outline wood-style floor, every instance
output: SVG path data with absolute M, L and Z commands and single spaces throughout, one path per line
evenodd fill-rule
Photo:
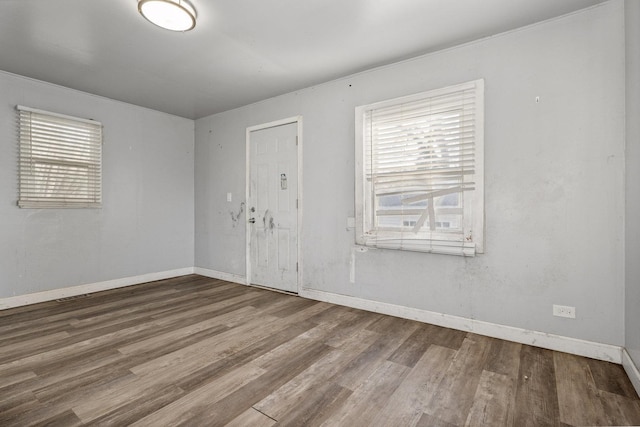
M 94 294 L 68 301 L 44 303 L 0 312 L 0 426 L 134 425 L 139 426 L 274 426 L 459 426 L 468 425 L 559 426 L 640 424 L 640 402 L 621 366 L 392 317 L 192 275 Z

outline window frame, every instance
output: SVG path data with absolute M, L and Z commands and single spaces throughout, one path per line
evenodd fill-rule
M 356 244 L 371 247 L 470 256 L 484 252 L 484 113 L 484 79 L 478 79 L 473 81 L 359 106 L 355 110 L 355 167 L 356 171 L 355 200 L 355 235 Z M 457 233 L 456 237 L 447 237 L 446 232 L 429 232 L 419 231 L 413 236 L 407 235 L 406 230 L 376 228 L 374 202 L 367 201 L 367 197 L 374 199 L 367 177 L 367 146 L 371 141 L 365 141 L 367 134 L 367 126 L 366 114 L 377 109 L 386 108 L 469 90 L 473 90 L 475 109 L 474 132 L 474 171 L 473 176 L 474 186 L 473 190 L 460 192 L 462 199 L 463 218 L 462 233 Z M 367 229 L 367 220 L 372 224 L 371 229 Z M 370 220 L 365 215 L 374 215 Z
M 17 205 L 22 208 L 102 208 L 102 147 L 103 143 L 102 126 L 100 122 L 17 105 L 18 121 L 18 152 L 19 192 Z

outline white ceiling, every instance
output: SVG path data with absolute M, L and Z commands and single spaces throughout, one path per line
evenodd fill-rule
M 191 0 L 198 13 L 196 29 L 186 33 L 171 32 L 150 24 L 138 14 L 136 0 L 0 0 L 0 70 L 6 71 L 192 119 L 198 118 L 379 66 L 494 34 L 564 14 L 599 3 L 604 0 Z

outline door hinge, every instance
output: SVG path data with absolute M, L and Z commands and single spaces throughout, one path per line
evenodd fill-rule
M 298 146 L 298 136 L 296 136 L 296 146 Z
M 298 200 L 300 199 L 296 199 L 296 209 L 300 208 L 299 207 L 298 204 Z
M 300 271 L 298 270 L 299 266 L 298 267 L 298 262 L 296 262 L 296 272 Z

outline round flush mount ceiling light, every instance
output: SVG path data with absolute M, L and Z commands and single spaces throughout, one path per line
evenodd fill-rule
M 186 0 L 139 0 L 138 5 L 138 10 L 143 17 L 152 23 L 163 28 L 174 31 L 188 31 L 194 28 L 196 23 L 196 13 L 194 8 Z

